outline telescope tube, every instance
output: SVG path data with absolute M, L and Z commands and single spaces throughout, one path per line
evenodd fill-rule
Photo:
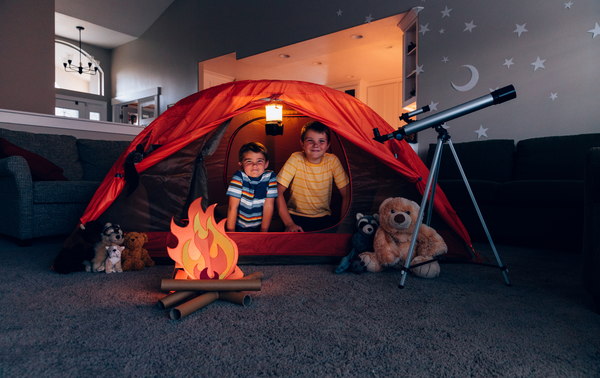
M 492 105 L 499 104 L 510 100 L 516 98 L 516 93 L 513 84 L 499 89 L 489 94 L 441 112 L 403 126 L 398 129 L 400 135 L 395 137 L 400 140 L 403 136 L 412 134 L 428 128 L 437 126 L 449 121 Z

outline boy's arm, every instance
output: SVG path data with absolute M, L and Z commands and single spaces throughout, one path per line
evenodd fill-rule
M 347 210 L 350 203 L 350 185 L 347 185 L 339 189 L 342 198 L 341 217 L 343 218 Z
M 263 210 L 261 227 L 260 231 L 263 232 L 268 232 L 272 218 L 273 212 L 274 212 L 275 198 L 266 198 L 263 206 Z
M 237 218 L 239 204 L 241 199 L 230 196 L 229 199 L 229 203 L 227 217 L 226 227 L 227 231 L 232 232 L 234 232 Z
M 295 224 L 292 219 L 287 208 L 287 203 L 286 205 L 284 194 L 287 188 L 281 184 L 277 183 L 277 189 L 278 193 L 277 202 L 278 212 L 281 219 L 285 226 L 285 232 L 303 232 L 303 229 Z

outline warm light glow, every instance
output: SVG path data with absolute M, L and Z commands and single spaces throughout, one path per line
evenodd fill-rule
M 418 103 L 414 102 L 410 104 L 409 104 L 403 108 L 405 110 L 409 112 L 415 111 L 417 108 L 417 104 Z
M 171 232 L 178 238 L 178 244 L 176 248 L 167 248 L 169 255 L 173 260 L 181 265 L 191 279 L 225 279 L 235 270 L 238 258 L 238 248 L 234 241 L 228 237 L 225 231 L 226 218 L 216 225 L 214 219 L 214 212 L 215 204 L 208 207 L 206 213 L 202 209 L 201 198 L 197 198 L 190 206 L 188 212 L 191 222 L 185 227 L 178 227 L 172 219 L 171 226 Z
M 271 104 L 266 106 L 266 122 L 282 122 L 282 105 L 278 104 Z

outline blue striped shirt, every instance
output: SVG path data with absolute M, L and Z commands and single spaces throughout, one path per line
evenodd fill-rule
M 276 176 L 273 171 L 265 171 L 260 177 L 254 178 L 250 177 L 239 169 L 234 175 L 228 188 L 226 195 L 240 199 L 236 223 L 236 229 L 243 231 L 253 231 L 261 226 L 262 220 L 263 209 L 266 198 L 277 198 L 277 185 Z

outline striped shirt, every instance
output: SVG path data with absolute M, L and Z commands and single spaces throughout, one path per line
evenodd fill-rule
M 242 171 L 237 171 L 234 175 L 228 188 L 226 195 L 241 199 L 240 200 L 236 222 L 237 228 L 242 230 L 249 229 L 253 229 L 261 226 L 262 220 L 263 208 L 266 198 L 277 198 L 277 186 L 276 177 L 273 171 L 265 171 L 260 177 L 254 178 L 250 177 Z
M 290 214 L 314 218 L 331 215 L 330 204 L 332 189 L 332 184 L 334 181 L 338 189 L 348 185 L 349 180 L 337 156 L 327 153 L 324 155 L 320 164 L 313 164 L 305 159 L 303 152 L 295 152 L 289 158 L 277 176 L 277 182 L 287 188 L 290 188 L 291 195 L 287 205 Z

